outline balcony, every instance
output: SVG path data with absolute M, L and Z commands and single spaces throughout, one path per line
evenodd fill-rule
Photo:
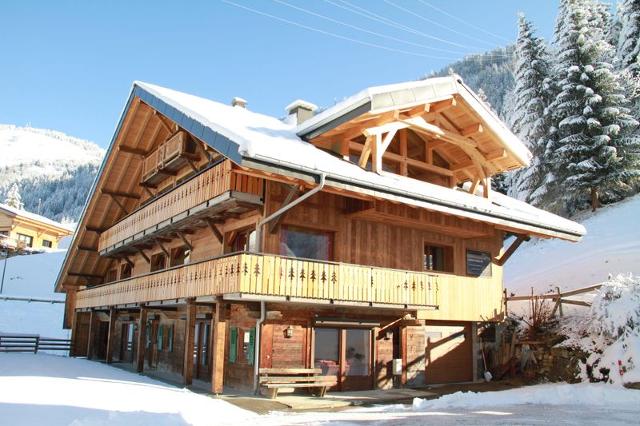
M 176 171 L 191 161 L 197 160 L 199 156 L 196 151 L 196 143 L 188 137 L 185 132 L 178 132 L 160 146 L 145 158 L 143 163 L 142 184 L 149 186 L 154 186 L 161 182 L 169 176 L 175 175 Z
M 237 215 L 262 206 L 263 186 L 259 178 L 235 175 L 230 160 L 226 160 L 204 171 L 128 215 L 100 234 L 98 248 L 100 255 L 109 255 L 130 249 L 133 244 L 141 244 L 148 240 L 182 229 L 206 218 L 213 220 L 221 219 L 229 215 Z
M 127 279 L 79 291 L 77 295 L 77 309 L 173 300 L 205 296 L 220 296 L 227 300 L 232 300 L 311 303 L 315 304 L 424 310 L 435 309 L 434 318 L 447 317 L 449 311 L 455 312 L 458 320 L 479 320 L 491 317 L 502 308 L 502 286 L 499 280 L 488 278 L 476 278 L 373 267 L 359 265 L 292 258 L 265 254 L 237 253 Z

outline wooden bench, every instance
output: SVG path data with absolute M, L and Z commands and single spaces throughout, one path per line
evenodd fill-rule
M 317 368 L 305 369 L 307 368 L 259 368 L 259 382 L 262 387 L 267 389 L 267 396 L 272 399 L 276 398 L 279 390 L 283 388 L 310 388 L 313 395 L 321 397 L 325 395 L 327 388 L 337 385 L 337 376 L 324 376 L 321 369 Z

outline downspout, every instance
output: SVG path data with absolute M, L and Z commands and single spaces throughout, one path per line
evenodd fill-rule
M 256 226 L 256 235 L 255 250 L 259 252 L 262 245 L 262 230 L 264 225 L 280 216 L 284 213 L 312 196 L 324 188 L 326 180 L 326 174 L 324 173 L 319 174 L 320 180 L 319 185 L 312 189 L 295 200 L 285 205 L 267 217 L 258 222 Z
M 291 202 L 282 207 L 267 217 L 258 222 L 256 226 L 256 240 L 255 247 L 256 251 L 260 250 L 262 246 L 262 228 L 269 222 L 273 220 L 295 206 L 299 204 L 320 191 L 324 188 L 326 180 L 326 174 L 324 173 L 319 174 L 320 180 L 318 186 Z M 259 320 L 256 323 L 256 331 L 254 357 L 254 390 L 257 394 L 259 390 L 259 384 L 258 380 L 259 376 L 259 372 L 260 350 L 261 346 L 260 341 L 261 331 L 261 327 L 266 317 L 266 305 L 264 301 L 260 301 L 260 306 L 261 312 Z
M 261 327 L 263 323 L 266 318 L 266 305 L 265 301 L 260 301 L 260 311 L 261 311 L 259 320 L 256 323 L 255 341 L 254 360 L 254 390 L 256 394 L 259 392 L 258 384 L 259 370 L 260 350 L 261 338 L 260 340 L 261 332 Z

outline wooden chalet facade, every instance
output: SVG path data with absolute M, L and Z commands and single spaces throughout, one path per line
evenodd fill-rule
M 321 368 L 324 374 L 338 376 L 337 390 L 383 388 L 430 383 L 472 381 L 477 377 L 477 325 L 504 319 L 502 264 L 528 236 L 578 241 L 586 231 L 579 225 L 491 191 L 491 175 L 527 165 L 529 152 L 456 76 L 368 89 L 316 115 L 311 104 L 299 101 L 290 105 L 287 121 L 248 111 L 240 100 L 231 106 L 143 83 L 135 83 L 56 284 L 57 291 L 67 292 L 65 327 L 72 327 L 73 355 L 131 364 L 139 371 L 174 375 L 188 385 L 195 379 L 210 382 L 212 392 L 255 388 L 257 367 Z M 514 243 L 502 248 L 507 234 L 515 235 Z M 402 370 L 393 372 L 394 358 Z

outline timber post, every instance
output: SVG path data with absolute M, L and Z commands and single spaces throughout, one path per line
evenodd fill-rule
M 77 356 L 76 346 L 77 344 L 77 319 L 78 313 L 74 308 L 71 319 L 71 331 L 70 342 L 69 357 L 73 357 Z
M 140 307 L 140 312 L 138 322 L 138 332 L 136 346 L 136 371 L 140 373 L 144 371 L 144 360 L 146 341 L 146 330 L 147 314 L 147 310 L 146 306 L 142 305 Z
M 224 371 L 226 332 L 226 314 L 223 302 L 217 302 L 215 313 L 213 317 L 212 332 L 212 339 L 213 343 L 212 348 L 212 364 L 211 391 L 215 394 L 221 394 L 223 391 L 224 375 Z
M 186 386 L 192 385 L 194 364 L 194 349 L 195 331 L 196 311 L 197 307 L 193 298 L 188 298 L 186 306 L 185 337 L 183 365 L 183 384 Z
M 93 357 L 93 335 L 95 331 L 95 327 L 96 315 L 95 311 L 91 308 L 89 315 L 89 321 L 88 328 L 87 341 L 86 358 L 90 361 Z
M 109 312 L 109 321 L 107 341 L 105 360 L 107 364 L 112 363 L 113 359 L 113 351 L 115 326 L 116 316 L 116 312 L 115 308 L 111 308 Z

